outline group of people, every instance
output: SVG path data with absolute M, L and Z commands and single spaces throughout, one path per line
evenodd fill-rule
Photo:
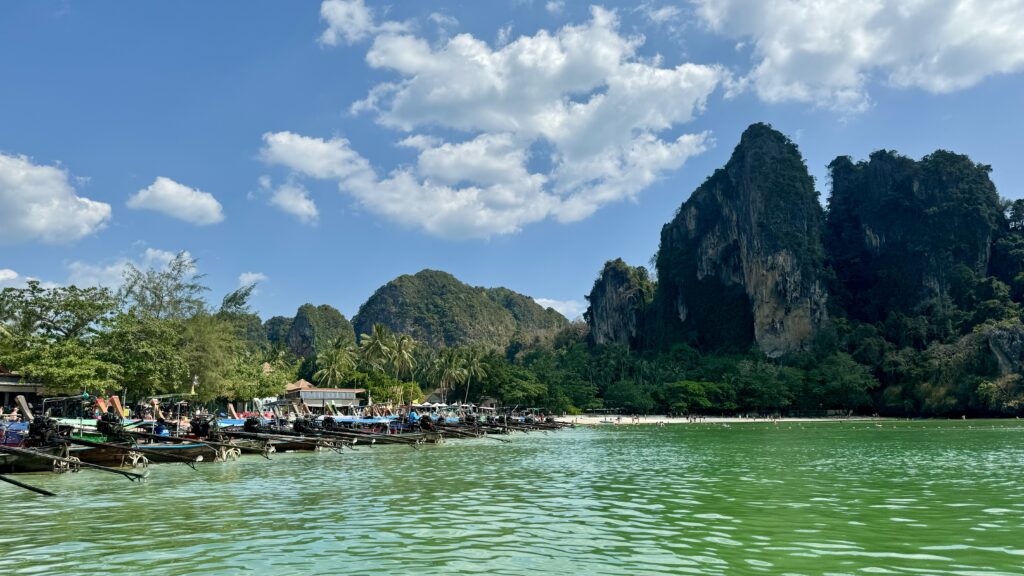
M 19 409 L 16 407 L 0 407 L 0 421 L 17 422 L 21 420 L 21 415 Z

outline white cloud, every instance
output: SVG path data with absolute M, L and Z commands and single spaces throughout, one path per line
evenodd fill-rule
M 156 178 L 153 184 L 137 192 L 127 202 L 128 208 L 154 210 L 197 225 L 206 225 L 222 222 L 224 218 L 222 206 L 212 194 L 194 189 L 162 176 Z
M 14 286 L 18 281 L 21 276 L 13 270 L 4 268 L 0 270 L 0 288 Z
M 586 307 L 582 302 L 574 300 L 559 300 L 544 298 L 534 298 L 534 301 L 541 306 L 547 308 L 552 308 L 557 311 L 570 320 L 574 320 L 581 316 Z
M 238 277 L 239 288 L 244 287 L 252 284 L 256 284 L 266 282 L 269 278 L 264 274 L 260 272 L 244 272 Z
M 560 14 L 564 10 L 565 4 L 564 0 L 550 0 L 545 4 L 545 8 L 549 13 L 556 14 Z
M 418 150 L 424 150 L 438 146 L 444 142 L 439 138 L 427 135 L 417 134 L 406 138 L 396 142 L 396 146 L 410 148 Z
M 7 288 L 22 288 L 26 287 L 29 281 L 35 281 L 39 282 L 40 288 L 49 289 L 60 287 L 60 284 L 48 281 L 43 281 L 38 278 L 22 276 L 11 269 L 0 269 L 0 289 Z
M 321 35 L 319 41 L 324 45 L 335 46 L 342 42 L 349 44 L 353 44 L 375 34 L 385 32 L 397 33 L 408 29 L 408 24 L 391 21 L 387 21 L 377 24 L 374 13 L 365 5 L 363 0 L 323 0 L 320 11 L 321 18 L 328 26 Z
M 272 194 L 270 203 L 281 210 L 296 217 L 305 224 L 316 224 L 319 217 L 319 212 L 315 203 L 310 197 L 307 190 L 299 184 L 291 183 L 286 183 L 279 186 Z
M 459 21 L 455 17 L 437 12 L 433 12 L 427 18 L 436 25 L 439 33 L 442 37 L 447 37 L 452 29 L 459 27 Z
M 508 44 L 511 39 L 513 26 L 510 24 L 499 29 L 496 38 L 496 47 L 503 47 Z
M 79 287 L 94 286 L 100 286 L 115 289 L 122 285 L 125 271 L 130 264 L 141 270 L 163 270 L 176 257 L 177 253 L 148 247 L 138 258 L 132 259 L 123 257 L 105 264 L 88 263 L 81 261 L 74 261 L 68 265 L 69 276 L 68 283 Z M 184 252 L 186 256 L 190 257 L 190 253 Z
M 111 216 L 111 205 L 78 196 L 74 187 L 69 181 L 67 172 L 59 167 L 33 164 L 28 157 L 0 153 L 0 244 L 10 244 L 37 240 L 49 243 L 70 242 L 94 233 L 105 227 Z
M 754 67 L 746 79 L 762 99 L 769 102 L 790 101 L 808 102 L 846 112 L 862 111 L 870 106 L 869 84 L 875 79 L 899 88 L 915 87 L 940 94 L 973 86 L 992 75 L 1024 70 L 1024 0 L 834 0 L 826 3 L 818 0 L 690 0 L 697 6 L 697 13 L 710 29 L 732 38 L 749 40 L 753 47 Z
M 682 11 L 679 7 L 672 5 L 667 5 L 656 7 L 650 3 L 644 3 L 637 9 L 652 23 L 658 25 L 663 25 L 678 20 L 682 15 Z
M 394 72 L 399 80 L 374 86 L 366 98 L 352 105 L 352 112 L 373 112 L 380 124 L 408 133 L 398 144 L 420 150 L 415 166 L 398 167 L 383 177 L 343 138 L 321 139 L 285 132 L 265 134 L 262 158 L 269 163 L 286 166 L 298 174 L 332 180 L 369 210 L 438 235 L 457 238 L 482 237 L 516 232 L 524 225 L 551 217 L 566 223 L 585 218 L 605 204 L 632 198 L 666 172 L 680 167 L 688 157 L 701 153 L 710 142 L 707 133 L 664 135 L 691 120 L 726 75 L 720 68 L 686 63 L 669 69 L 637 56 L 643 38 L 621 36 L 615 13 L 595 7 L 588 23 L 566 26 L 554 33 L 543 30 L 496 48 L 466 33 L 435 46 L 411 34 L 378 33 L 365 58 L 371 67 Z M 453 141 L 443 141 L 425 131 L 440 127 Z

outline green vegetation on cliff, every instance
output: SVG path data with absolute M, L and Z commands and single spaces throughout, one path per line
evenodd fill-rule
M 990 167 L 942 150 L 915 161 L 884 150 L 859 163 L 842 156 L 829 165 L 832 188 L 826 215 L 822 214 L 812 182 L 794 144 L 765 125 L 753 125 L 745 133 L 727 165 L 713 174 L 681 207 L 674 220 L 664 227 L 657 262 L 659 279 L 644 338 L 619 336 L 588 352 L 597 364 L 614 357 L 622 376 L 616 383 L 597 382 L 597 392 L 604 402 L 634 410 L 686 408 L 731 411 L 811 411 L 837 409 L 905 415 L 928 415 L 1018 413 L 1024 408 L 1024 335 L 1020 305 L 1024 297 L 1024 201 L 1001 201 L 989 177 Z M 591 330 L 605 333 L 607 324 L 629 322 L 636 311 L 620 309 L 615 313 L 598 310 L 593 304 L 587 315 Z M 685 402 L 669 398 L 678 392 Z
M 755 343 L 767 354 L 774 357 L 806 348 L 826 316 L 823 277 L 824 255 L 819 231 L 824 219 L 816 190 L 797 147 L 788 138 L 763 123 L 747 128 L 727 164 L 708 178 L 680 208 L 674 219 L 663 227 L 656 260 L 658 275 L 656 321 L 651 323 L 651 342 L 663 349 L 681 341 L 707 349 L 743 350 Z
M 553 310 L 545 309 L 527 297 L 503 288 L 491 289 L 470 286 L 461 282 L 449 273 L 431 270 L 424 270 L 412 275 L 403 275 L 389 282 L 376 291 L 361 307 L 354 319 L 356 330 L 360 333 L 368 333 L 374 324 L 381 324 L 393 331 L 407 334 L 431 348 L 449 347 L 475 344 L 504 350 L 515 338 L 528 338 L 550 334 L 567 324 L 566 319 Z
M 351 324 L 332 306 L 303 304 L 294 318 L 274 317 L 263 324 L 247 307 L 251 286 L 227 295 L 218 309 L 209 306 L 191 260 L 182 254 L 166 270 L 130 271 L 119 294 L 96 288 L 29 286 L 0 292 L 0 364 L 64 392 L 127 390 L 134 396 L 186 391 L 197 376 L 200 399 L 249 398 L 277 394 L 288 380 L 299 375 L 323 384 L 366 387 L 375 400 L 409 400 L 435 392 L 452 400 L 494 398 L 508 405 L 541 406 L 558 412 L 605 408 L 637 412 L 675 412 L 820 414 L 829 410 L 913 416 L 1024 414 L 1024 200 L 1000 200 L 986 166 L 942 150 L 916 161 L 884 150 L 859 163 L 843 156 L 830 163 L 831 193 L 824 211 L 797 146 L 765 124 L 748 127 L 726 165 L 707 178 L 662 229 L 655 283 L 645 268 L 608 260 L 587 298 L 586 322 L 571 322 L 510 289 L 472 287 L 443 272 L 428 270 L 395 278 L 366 300 Z
M 654 296 L 655 288 L 645 267 L 630 267 L 621 258 L 606 262 L 603 269 L 586 298 L 590 305 L 583 316 L 590 328 L 590 337 L 592 342 L 598 345 L 610 343 L 627 343 L 634 347 L 639 346 L 645 334 L 647 315 Z

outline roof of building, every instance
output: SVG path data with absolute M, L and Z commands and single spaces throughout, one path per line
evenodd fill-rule
M 286 392 L 305 391 L 323 391 L 360 393 L 365 392 L 365 389 L 353 388 L 324 388 L 315 386 L 304 379 L 301 379 L 291 384 L 287 385 Z

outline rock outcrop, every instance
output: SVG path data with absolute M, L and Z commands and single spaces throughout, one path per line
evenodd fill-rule
M 998 194 L 989 177 L 990 167 L 972 162 L 968 157 L 938 150 L 918 162 L 886 150 L 872 153 L 869 161 L 855 163 L 848 157 L 838 157 L 829 166 L 832 183 L 826 237 L 829 259 L 837 278 L 836 293 L 840 303 L 855 318 L 870 322 L 881 321 L 894 312 L 912 315 L 922 314 L 930 304 L 947 296 L 952 282 L 966 274 L 982 279 L 987 273 L 991 244 L 1003 217 Z
M 694 340 L 703 347 L 742 349 L 755 342 L 765 354 L 773 357 L 804 348 L 826 318 L 826 291 L 823 281 L 824 255 L 821 240 L 823 213 L 813 181 L 797 148 L 787 137 L 762 123 L 748 127 L 726 166 L 709 177 L 680 208 L 674 220 L 663 227 L 657 260 L 660 331 Z
M 339 340 L 344 344 L 355 344 L 355 335 L 352 324 L 336 309 L 328 305 L 313 306 L 312 304 L 305 304 L 299 308 L 294 319 L 291 323 L 285 338 L 287 349 L 296 356 L 312 360 L 320 352 L 335 344 Z
M 383 324 L 393 331 L 408 334 L 423 344 L 435 348 L 475 344 L 503 349 L 516 337 L 524 338 L 551 335 L 567 325 L 568 321 L 552 308 L 545 309 L 528 297 L 504 288 L 491 289 L 469 286 L 445 271 L 424 270 L 412 275 L 400 276 L 378 289 L 360 308 L 354 319 L 355 328 L 360 334 L 369 333 L 375 323 Z
M 1015 374 L 1024 374 L 1024 328 L 1018 323 L 993 327 L 985 332 L 986 339 L 989 349 L 996 358 L 1002 375 Z
M 642 343 L 645 327 L 645 319 L 654 294 L 654 285 L 650 279 L 646 268 L 628 266 L 621 258 L 607 262 L 587 298 L 589 305 L 584 317 L 590 327 L 590 337 L 595 344 L 600 345 L 617 343 L 637 347 Z

